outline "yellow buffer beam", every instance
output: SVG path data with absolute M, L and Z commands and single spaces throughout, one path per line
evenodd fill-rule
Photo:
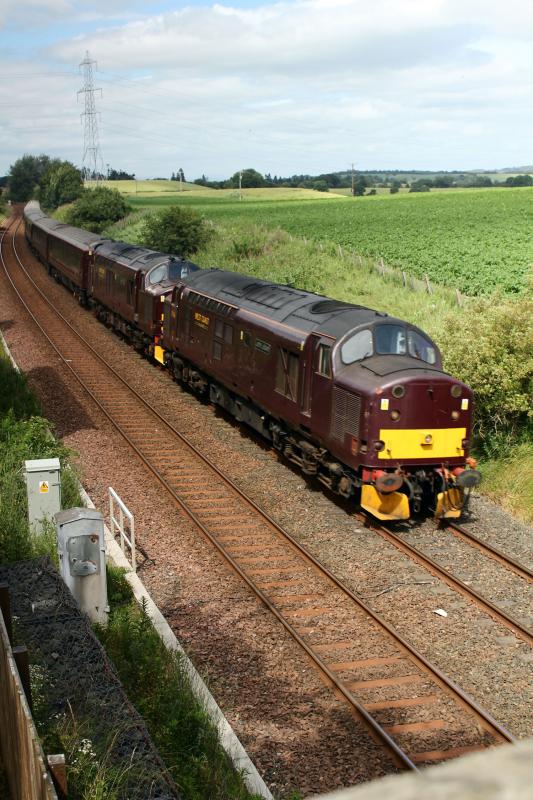
M 437 458 L 442 459 L 465 456 L 461 441 L 466 437 L 466 428 L 412 429 L 380 429 L 380 438 L 385 444 L 384 450 L 377 454 L 380 460 L 403 459 Z
M 154 358 L 163 365 L 165 365 L 164 356 L 165 350 L 157 344 L 154 348 Z

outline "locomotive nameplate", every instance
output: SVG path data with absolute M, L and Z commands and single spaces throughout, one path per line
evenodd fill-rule
M 208 329 L 209 325 L 209 317 L 206 316 L 199 312 L 194 312 L 194 318 L 195 324 L 204 329 Z
M 384 449 L 378 453 L 378 459 L 383 460 L 398 459 L 453 458 L 465 456 L 461 441 L 466 438 L 466 428 L 448 428 L 446 429 L 380 429 L 379 437 L 385 444 Z

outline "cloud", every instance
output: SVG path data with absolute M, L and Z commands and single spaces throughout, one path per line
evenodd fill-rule
M 39 104 L 47 97 L 51 125 L 61 125 L 63 132 L 49 140 L 43 130 L 41 150 L 62 144 L 74 158 L 80 151 L 79 108 L 74 99 L 83 79 L 75 74 L 87 48 L 98 62 L 97 85 L 103 87 L 101 134 L 105 160 L 136 172 L 165 174 L 189 163 L 185 172 L 224 177 L 246 163 L 271 172 L 329 171 L 368 157 L 367 166 L 467 167 L 471 163 L 505 164 L 509 160 L 530 160 L 529 131 L 533 124 L 531 79 L 533 18 L 526 3 L 516 0 L 382 0 L 304 0 L 250 5 L 250 0 L 186 6 L 178 10 L 158 12 L 158 2 L 142 4 L 133 0 L 94 0 L 90 7 L 78 0 L 18 0 L 17 10 L 45 14 L 49 21 L 63 18 L 59 41 L 38 41 L 38 65 L 28 60 L 23 67 L 35 74 L 31 88 L 22 84 L 23 66 L 3 62 L 3 79 L 14 73 L 8 89 L 0 87 L 0 98 L 21 92 L 18 107 L 2 130 L 30 129 L 29 116 L 44 126 Z M 29 150 L 37 136 L 24 133 L 15 143 Z

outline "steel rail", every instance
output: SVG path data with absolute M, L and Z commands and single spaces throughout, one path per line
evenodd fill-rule
M 507 613 L 455 576 L 433 559 L 414 546 L 403 540 L 401 536 L 393 531 L 380 525 L 365 514 L 357 512 L 357 515 L 366 526 L 433 574 L 442 580 L 455 590 L 484 610 L 490 616 L 507 627 L 518 637 L 531 646 L 533 642 L 533 633 L 517 619 Z
M 356 604 L 397 642 L 400 648 L 409 654 L 410 658 L 432 676 L 436 683 L 446 691 L 453 694 L 458 702 L 476 716 L 486 730 L 490 731 L 500 741 L 514 741 L 514 737 L 436 667 L 417 651 L 383 619 L 345 586 L 327 569 L 251 500 L 182 434 L 147 401 L 132 388 L 100 354 L 95 351 L 49 301 L 26 272 L 27 279 L 31 281 L 41 296 L 54 312 L 84 344 L 148 410 L 212 469 L 237 496 L 251 507 L 315 568 Z M 273 605 L 265 594 L 242 570 L 231 556 L 211 534 L 188 505 L 172 488 L 161 473 L 147 459 L 119 424 L 115 421 L 55 345 L 39 323 L 12 282 L 21 302 L 58 355 L 105 415 L 119 431 L 128 443 L 177 503 L 239 575 L 305 651 L 329 683 L 345 697 L 359 717 L 365 721 L 374 735 L 390 750 L 397 763 L 411 769 L 418 769 L 408 757 L 344 686 L 316 653 L 310 648 L 293 627 Z M 16 246 L 13 241 L 14 250 L 20 265 L 24 268 L 16 250 Z M 6 274 L 10 278 L 2 254 L 2 260 Z
M 454 522 L 446 521 L 442 528 L 448 529 L 458 538 L 462 539 L 468 543 L 486 553 L 494 560 L 500 563 L 515 574 L 529 582 L 533 582 L 533 571 L 513 558 L 507 555 L 494 546 L 475 535 L 462 526 Z

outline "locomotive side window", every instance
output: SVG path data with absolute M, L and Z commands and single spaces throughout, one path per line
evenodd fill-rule
M 297 400 L 298 384 L 299 359 L 297 355 L 288 351 L 283 348 L 279 348 L 276 375 L 275 390 L 293 401 Z
M 422 360 L 430 364 L 435 364 L 436 360 L 436 352 L 431 342 L 415 330 L 408 330 L 407 338 L 408 342 L 408 350 L 410 355 L 414 357 Z
M 317 349 L 316 366 L 316 371 L 320 374 L 326 377 L 331 377 L 331 348 L 329 345 L 319 344 Z
M 271 350 L 271 346 L 269 343 L 262 340 L 258 338 L 255 343 L 255 348 L 262 353 L 266 354 L 266 355 L 270 354 Z
M 106 270 L 106 292 L 109 296 L 112 292 L 113 288 L 113 274 L 110 270 Z
M 344 364 L 350 364 L 354 362 L 368 357 L 373 355 L 372 333 L 368 328 L 353 335 L 342 344 L 341 349 L 341 359 Z
M 250 347 L 252 346 L 253 342 L 252 336 L 250 332 L 246 331 L 241 331 L 241 339 L 243 342 L 245 346 Z
M 233 342 L 233 328 L 232 326 L 228 324 L 224 324 L 224 339 L 225 343 L 231 345 Z
M 401 355 L 405 355 L 407 351 L 406 331 L 404 326 L 387 324 L 381 325 L 375 327 L 375 338 L 376 352 L 380 354 Z
M 217 319 L 215 322 L 215 330 L 214 335 L 215 337 L 213 345 L 213 358 L 221 361 L 223 352 L 223 344 L 232 345 L 233 341 L 233 327 L 221 320 Z
M 168 279 L 168 264 L 164 264 L 155 268 L 149 273 L 148 278 L 149 283 L 153 285 L 161 282 Z
M 134 282 L 133 280 L 129 280 L 127 284 L 127 302 L 129 305 L 133 305 L 134 289 Z

